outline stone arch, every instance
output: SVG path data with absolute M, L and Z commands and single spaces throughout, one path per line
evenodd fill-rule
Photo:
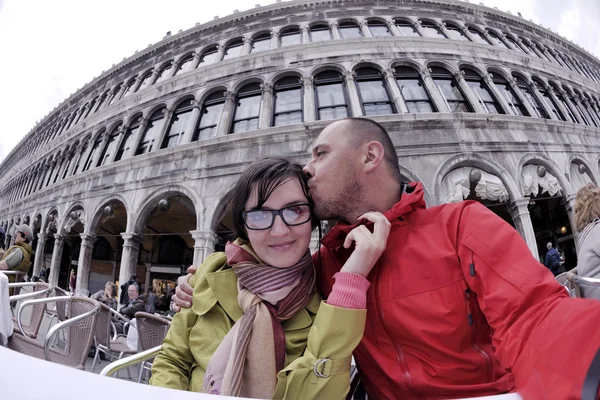
M 572 175 L 572 169 L 571 167 L 573 163 L 585 166 L 586 172 L 594 184 L 597 185 L 599 181 L 595 170 L 587 160 L 580 154 L 575 153 L 571 153 L 568 158 L 565 167 L 565 173 L 573 186 L 575 178 Z M 574 186 L 573 189 L 577 189 Z
M 508 192 L 511 201 L 522 197 L 521 192 L 515 181 L 508 171 L 499 163 L 492 159 L 475 153 L 465 153 L 456 155 L 450 158 L 439 167 L 435 174 L 434 197 L 437 202 L 441 202 L 442 188 L 442 182 L 445 176 L 454 169 L 461 167 L 474 167 L 479 168 L 488 173 L 497 176 L 502 181 Z
M 377 70 L 384 76 L 386 69 L 385 65 L 379 62 L 375 61 L 360 61 L 352 64 L 351 71 L 355 72 L 359 69 L 364 68 L 373 68 Z
M 248 84 L 255 83 L 264 84 L 265 81 L 263 76 L 256 75 L 256 76 L 247 77 L 240 80 L 233 85 L 232 91 L 237 95 L 240 89 L 244 87 L 244 86 Z
M 99 227 L 103 215 L 103 211 L 106 206 L 111 205 L 115 203 L 121 203 L 125 209 L 127 213 L 127 219 L 129 222 L 129 213 L 130 215 L 129 207 L 125 198 L 125 197 L 119 194 L 115 193 L 105 197 L 100 201 L 99 201 L 95 207 L 92 207 L 88 217 L 88 222 L 85 226 L 86 228 L 84 232 L 87 234 L 94 234 Z
M 85 207 L 82 201 L 76 201 L 68 207 L 60 222 L 60 228 L 59 233 L 61 234 L 69 232 L 72 226 L 79 222 L 85 227 L 87 225 Z M 75 212 L 77 214 L 77 218 L 73 220 L 71 213 Z
M 269 77 L 265 80 L 265 83 L 271 84 L 273 85 L 279 80 L 283 78 L 291 76 L 296 77 L 300 77 L 298 78 L 304 79 L 304 74 L 301 70 L 297 69 L 293 68 L 295 69 L 287 69 L 284 71 L 279 71 Z
M 393 60 L 388 64 L 388 68 L 393 71 L 395 67 L 404 66 L 409 67 L 415 69 L 419 74 L 423 68 L 424 68 L 422 64 L 414 60 L 406 58 L 401 58 L 403 59 L 397 59 Z
M 201 219 L 202 211 L 202 201 L 194 191 L 184 186 L 178 185 L 169 185 L 155 191 L 146 197 L 146 201 L 139 205 L 135 211 L 130 211 L 131 218 L 128 221 L 128 232 L 132 232 L 137 234 L 141 234 L 145 224 L 152 211 L 156 206 L 158 200 L 163 197 L 178 196 L 185 196 L 192 202 L 196 216 L 196 226 Z
M 556 177 L 564 195 L 572 192 L 572 188 L 570 184 L 566 179 L 565 174 L 562 174 L 557 164 L 548 157 L 539 153 L 526 153 L 520 160 L 517 167 L 519 190 L 522 197 L 525 197 L 523 191 L 523 179 L 521 173 L 523 166 L 531 164 L 538 164 L 543 166 Z
M 316 67 L 310 71 L 308 75 L 312 77 L 322 72 L 331 70 L 339 73 L 343 76 L 348 70 L 341 65 L 339 64 L 327 63 L 329 64 L 323 64 Z

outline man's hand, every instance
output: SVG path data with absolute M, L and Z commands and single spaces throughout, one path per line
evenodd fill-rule
M 192 304 L 193 298 L 193 288 L 189 285 L 189 281 L 191 277 L 196 271 L 196 266 L 191 266 L 187 270 L 188 274 L 178 278 L 178 284 L 176 288 L 176 292 L 172 299 L 173 302 L 172 307 L 173 311 L 178 312 L 183 308 L 190 308 Z
M 384 215 L 378 212 L 369 212 L 360 216 L 358 219 L 366 219 L 374 223 L 372 234 L 366 226 L 360 225 L 353 229 L 347 236 L 344 243 L 344 248 L 349 248 L 354 241 L 355 247 L 353 252 L 342 268 L 342 272 L 350 272 L 361 275 L 366 278 L 378 260 L 381 255 L 385 250 L 389 234 L 391 228 L 391 224 Z

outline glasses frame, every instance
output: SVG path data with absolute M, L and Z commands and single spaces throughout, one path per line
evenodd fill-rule
M 250 230 L 255 230 L 257 231 L 271 229 L 274 223 L 277 216 L 280 216 L 281 220 L 289 227 L 302 225 L 312 220 L 312 203 L 301 203 L 288 206 L 278 210 L 270 210 L 260 209 L 248 211 L 243 211 L 242 215 L 244 222 L 245 227 Z M 309 217 L 306 221 L 299 223 L 295 224 L 291 224 L 286 221 L 283 215 L 283 211 L 294 207 L 298 207 L 301 206 L 308 206 L 309 210 Z M 272 218 L 271 222 L 269 226 L 264 228 L 253 228 L 249 227 L 246 218 L 247 214 L 258 211 L 265 212 L 269 212 L 272 214 Z

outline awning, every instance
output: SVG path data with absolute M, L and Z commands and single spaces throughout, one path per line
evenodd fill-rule
M 543 177 L 539 176 L 537 171 L 539 166 L 531 164 L 532 165 L 525 165 L 522 170 L 521 173 L 523 179 L 522 188 L 524 196 L 537 196 L 540 186 L 542 189 L 542 193 L 547 193 L 552 196 L 562 193 L 558 179 L 547 170 Z
M 470 172 L 474 169 L 471 167 L 460 167 L 449 172 L 443 179 L 442 184 L 442 188 L 444 196 L 444 203 L 453 203 L 462 201 L 470 195 Z M 475 187 L 475 192 L 476 196 L 484 200 L 501 202 L 505 202 L 509 200 L 509 194 L 504 184 L 500 178 L 494 175 L 488 173 L 482 170 L 477 169 L 481 174 L 481 178 Z

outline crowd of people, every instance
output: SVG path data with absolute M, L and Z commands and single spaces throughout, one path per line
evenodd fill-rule
M 233 220 L 233 234 L 223 252 L 214 253 L 179 280 L 172 307 L 177 312 L 152 369 L 151 385 L 217 394 L 258 398 L 313 398 L 344 399 L 350 390 L 351 357 L 355 358 L 364 387 L 372 398 L 449 398 L 483 396 L 517 391 L 524 399 L 578 399 L 593 359 L 600 359 L 600 332 L 596 329 L 600 316 L 600 298 L 572 298 L 554 277 L 560 270 L 561 256 L 551 242 L 542 264 L 535 259 L 517 231 L 477 201 L 426 207 L 422 184 L 402 182 L 394 145 L 383 126 L 367 118 L 347 118 L 328 124 L 315 141 L 310 162 L 305 167 L 283 158 L 260 159 L 247 168 L 236 183 L 227 209 Z M 600 189 L 589 184 L 577 192 L 574 224 L 579 233 L 578 274 L 600 278 Z M 140 286 L 134 277 L 122 286 L 120 300 L 114 282 L 91 296 L 131 319 L 137 311 L 155 312 L 157 296 L 151 292 L 147 298 L 140 294 Z M 30 257 L 30 229 L 19 225 L 15 242 L 0 262 L 1 270 L 25 267 Z M 308 249 L 311 234 L 321 219 L 340 221 L 321 240 L 321 246 L 312 256 Z

